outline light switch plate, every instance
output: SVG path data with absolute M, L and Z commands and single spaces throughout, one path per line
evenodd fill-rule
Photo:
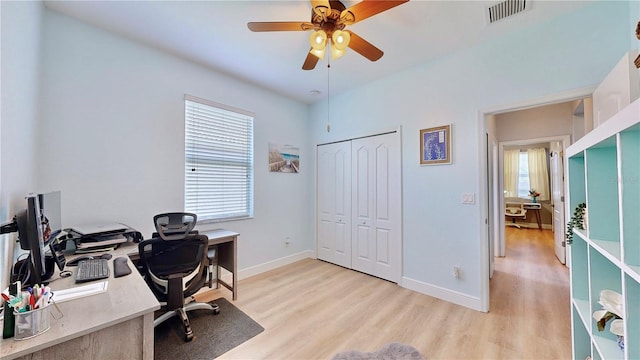
M 462 193 L 462 203 L 465 204 L 475 204 L 475 194 L 473 193 Z

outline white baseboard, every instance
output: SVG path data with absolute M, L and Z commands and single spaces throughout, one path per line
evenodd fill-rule
M 403 277 L 400 285 L 405 288 L 427 295 L 449 302 L 475 310 L 482 311 L 481 301 L 479 297 L 475 297 L 462 293 L 443 288 L 435 285 L 429 284 L 405 277 Z
M 315 258 L 315 252 L 308 250 L 281 258 L 247 268 L 238 270 L 238 280 L 240 280 L 268 271 L 290 264 L 303 259 L 310 258 Z

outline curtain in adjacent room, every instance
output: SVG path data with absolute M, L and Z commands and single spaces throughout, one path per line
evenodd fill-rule
M 531 188 L 536 190 L 540 195 L 539 200 L 550 200 L 549 183 L 549 178 L 547 156 L 546 150 L 543 148 L 538 148 L 536 149 L 530 149 L 527 151 L 528 155 L 529 179 Z
M 518 188 L 519 166 L 519 152 L 518 148 L 513 150 L 504 150 L 504 185 L 505 197 L 518 197 Z

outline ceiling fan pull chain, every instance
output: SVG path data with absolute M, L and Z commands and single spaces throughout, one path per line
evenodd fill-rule
M 328 59 L 327 62 L 327 123 L 326 128 L 327 132 L 330 132 L 330 59 Z

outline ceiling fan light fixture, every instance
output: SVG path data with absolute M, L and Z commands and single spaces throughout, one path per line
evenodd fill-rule
M 321 30 L 317 30 L 317 31 L 312 32 L 310 37 L 309 39 L 311 47 L 315 50 L 324 50 L 325 47 L 327 42 L 327 35 L 325 31 Z
M 313 47 L 310 51 L 311 54 L 317 57 L 321 60 L 324 60 L 325 49 L 313 49 Z
M 337 30 L 333 32 L 332 37 L 332 41 L 333 47 L 337 48 L 338 50 L 345 51 L 348 46 L 350 42 L 350 33 L 347 31 Z
M 346 54 L 346 49 L 340 49 L 335 46 L 335 43 L 331 48 L 332 59 L 334 60 L 341 57 Z

